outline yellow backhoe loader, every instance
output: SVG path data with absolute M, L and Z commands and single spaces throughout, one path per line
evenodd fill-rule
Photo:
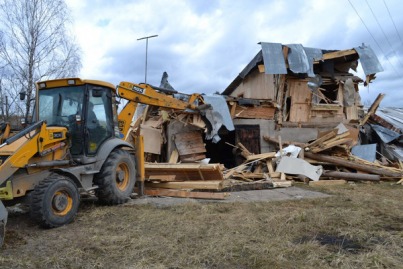
M 22 201 L 28 203 L 31 215 L 41 226 L 50 228 L 65 225 L 73 220 L 77 212 L 81 193 L 95 192 L 100 202 L 111 205 L 123 203 L 129 199 L 137 179 L 140 192 L 144 185 L 144 157 L 142 136 L 135 137 L 135 143 L 129 143 L 121 139 L 127 135 L 137 104 L 141 103 L 181 110 L 189 108 L 194 109 L 203 103 L 203 98 L 197 94 L 191 95 L 188 101 L 182 101 L 171 96 L 160 92 L 148 85 L 123 82 L 116 87 L 109 83 L 93 80 L 82 80 L 78 78 L 61 79 L 44 81 L 36 83 L 36 105 L 33 117 L 34 123 L 13 136 L 3 140 L 0 145 L 0 199 L 7 205 Z M 7 220 L 7 211 L 0 201 L 0 244 L 4 239 L 4 233 Z M 128 101 L 121 113 L 117 113 L 117 96 Z

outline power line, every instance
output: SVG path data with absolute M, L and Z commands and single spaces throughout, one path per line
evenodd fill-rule
M 392 45 L 390 41 L 382 27 L 379 21 L 372 8 L 368 2 L 368 0 L 365 0 L 371 12 L 377 23 L 385 38 L 392 51 L 396 57 L 401 67 L 403 67 L 403 65 L 398 56 L 397 55 L 396 51 L 394 50 Z
M 399 37 L 401 44 L 403 45 L 402 37 L 401 37 L 394 21 L 392 17 L 389 9 L 385 1 L 386 0 L 383 0 L 383 2 L 388 12 L 390 18 L 393 24 L 398 37 Z
M 358 12 L 350 0 L 348 0 L 348 1 L 363 24 L 367 30 L 382 53 L 392 67 L 395 72 L 398 76 L 400 76 L 398 72 L 397 71 L 394 66 L 389 59 L 386 54 L 381 47 L 378 42 L 375 38 L 374 36 L 369 29 L 362 18 L 359 14 Z

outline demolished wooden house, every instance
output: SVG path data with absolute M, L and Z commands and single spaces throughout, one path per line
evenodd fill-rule
M 144 110 L 133 124 L 133 132 L 139 132 L 144 136 L 146 157 L 146 193 L 154 195 L 217 199 L 225 199 L 225 194 L 214 194 L 215 191 L 249 189 L 291 186 L 292 180 L 313 181 L 317 182 L 319 178 L 376 181 L 387 178 L 400 178 L 403 174 L 400 167 L 387 167 L 382 164 L 365 160 L 351 153 L 352 148 L 360 145 L 359 128 L 373 117 L 381 99 L 376 101 L 371 109 L 365 113 L 359 97 L 359 84 L 368 84 L 382 68 L 370 47 L 363 46 L 341 51 L 306 48 L 299 44 L 285 45 L 274 43 L 261 43 L 261 50 L 223 92 L 222 95 L 204 95 L 204 102 L 212 107 L 208 110 L 192 110 L 178 111 L 153 107 Z M 352 74 L 349 70 L 356 70 L 360 61 L 366 77 L 362 79 Z M 292 158 L 288 158 L 287 145 L 298 146 L 298 154 Z M 161 87 L 166 87 L 167 74 Z M 175 97 L 184 99 L 184 94 Z
M 334 127 L 340 123 L 349 123 L 356 124 L 363 115 L 363 107 L 360 101 L 358 84 L 366 84 L 375 78 L 375 73 L 383 70 L 370 47 L 364 46 L 346 50 L 335 51 L 304 47 L 299 44 L 284 45 L 276 43 L 261 43 L 262 51 L 260 51 L 222 93 L 228 97 L 235 126 L 240 125 L 247 125 L 259 127 L 260 136 L 266 135 L 274 138 L 281 134 L 284 140 L 306 142 L 316 138 L 318 128 L 325 127 Z M 362 79 L 349 72 L 351 70 L 356 70 L 359 60 L 367 77 Z M 262 138 L 260 150 L 266 150 Z
M 361 145 L 362 135 L 359 131 L 368 120 L 376 117 L 375 113 L 384 95 L 379 96 L 366 114 L 360 101 L 359 84 L 368 85 L 377 73 L 383 70 L 377 58 L 370 47 L 363 45 L 352 49 L 336 51 L 307 48 L 299 44 L 284 45 L 276 43 L 260 43 L 262 48 L 259 52 L 224 91 L 228 101 L 235 128 L 235 143 L 241 143 L 255 153 L 274 151 L 285 145 L 294 144 L 302 148 L 302 158 L 305 150 L 312 163 L 320 162 L 337 170 L 341 167 L 345 172 L 334 172 L 324 171 L 323 177 L 333 177 L 363 180 L 378 180 L 382 178 L 398 178 L 402 176 L 401 167 L 388 168 L 371 165 L 375 160 L 375 150 L 371 162 L 367 162 L 366 156 L 361 159 L 361 153 L 367 151 L 367 145 Z M 349 167 L 344 162 L 331 158 L 322 158 L 315 153 L 335 154 L 358 163 Z M 352 74 L 350 70 L 356 70 L 360 62 L 366 77 L 362 79 Z M 357 171 L 371 174 L 356 176 Z

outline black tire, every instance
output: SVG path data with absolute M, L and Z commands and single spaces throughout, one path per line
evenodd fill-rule
M 111 205 L 120 204 L 126 202 L 129 198 L 133 191 L 136 179 L 136 171 L 134 158 L 127 151 L 120 149 L 116 149 L 112 151 L 103 165 L 100 172 L 95 177 L 94 183 L 100 188 L 96 189 L 96 194 L 100 202 Z
M 32 198 L 30 208 L 31 217 L 39 223 L 43 228 L 52 228 L 62 226 L 73 221 L 77 213 L 80 200 L 79 197 L 79 193 L 76 185 L 67 177 L 56 174 L 52 174 L 39 183 L 32 192 Z

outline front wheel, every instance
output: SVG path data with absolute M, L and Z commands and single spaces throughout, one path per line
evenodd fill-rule
M 101 202 L 108 204 L 120 204 L 126 202 L 129 198 L 134 188 L 136 177 L 136 172 L 134 159 L 127 151 L 120 149 L 116 149 L 112 151 L 103 165 L 100 172 L 95 177 L 95 183 L 100 187 L 96 190 L 96 194 Z
M 42 226 L 46 228 L 52 228 L 61 226 L 69 223 L 73 221 L 77 213 L 79 204 L 79 195 L 77 187 L 68 177 L 56 174 L 52 174 L 42 181 L 35 188 L 32 194 L 32 199 L 30 209 L 31 216 Z

